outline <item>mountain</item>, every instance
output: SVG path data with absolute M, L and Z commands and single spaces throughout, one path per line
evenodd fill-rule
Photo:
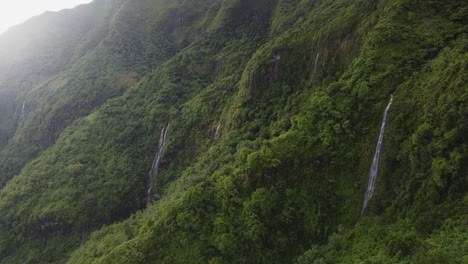
M 76 8 L 35 17 L 0 36 L 0 263 L 466 263 L 468 243 L 467 149 L 468 9 L 465 1 L 361 0 L 201 0 L 196 1 L 154 0 L 97 0 Z M 367 207 L 362 209 L 380 130 L 381 138 L 375 188 Z

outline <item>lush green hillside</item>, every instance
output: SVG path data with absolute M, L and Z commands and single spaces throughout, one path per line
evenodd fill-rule
M 0 263 L 390 263 L 468 263 L 467 133 L 468 7 L 462 0 L 445 2 L 401 0 L 372 1 L 356 0 L 212 0 L 190 1 L 154 0 L 99 0 L 69 11 L 42 15 L 0 36 L 0 46 L 12 52 L 0 53 L 0 119 L 0 180 L 6 184 L 0 191 Z M 382 117 L 391 93 L 394 97 L 388 123 L 377 190 L 363 216 L 359 216 Z M 153 182 L 148 179 L 163 128 L 167 128 L 167 141 Z M 146 207 L 149 186 L 155 199 Z M 47 32 L 50 23 L 59 28 Z

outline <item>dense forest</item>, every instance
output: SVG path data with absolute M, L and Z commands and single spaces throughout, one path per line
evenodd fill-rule
M 69 10 L 44 13 L 0 35 L 0 263 L 298 263 L 468 263 L 468 3 L 464 0 L 98 0 Z M 380 132 L 385 128 L 374 192 L 363 210 L 363 204 Z

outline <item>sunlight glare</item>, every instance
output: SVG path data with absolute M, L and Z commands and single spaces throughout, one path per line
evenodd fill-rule
M 10 27 L 21 23 L 34 16 L 39 15 L 46 11 L 58 11 L 62 9 L 71 8 L 76 6 L 80 4 L 90 3 L 93 0 L 0 0 L 0 34 L 6 31 Z

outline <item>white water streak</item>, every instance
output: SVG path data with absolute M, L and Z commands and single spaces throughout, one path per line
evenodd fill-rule
M 315 61 L 314 72 L 314 74 L 317 74 L 318 70 L 318 65 L 320 54 L 321 53 L 317 53 Z
M 216 129 L 215 136 L 214 134 L 214 139 L 215 141 L 218 137 L 219 131 L 221 125 L 219 124 Z
M 385 110 L 383 119 L 378 140 L 375 152 L 369 174 L 368 184 L 363 204 L 360 216 L 362 215 L 374 193 L 375 188 L 378 175 L 379 166 L 381 154 L 382 153 L 385 130 L 387 125 L 387 120 L 388 112 L 393 101 L 393 96 L 392 94 L 390 100 Z
M 219 133 L 219 129 L 220 131 L 221 124 L 219 124 L 216 129 L 212 142 L 212 143 L 210 147 L 209 151 L 211 151 L 214 145 L 216 140 L 217 140 Z
M 23 101 L 21 114 L 20 117 L 20 121 L 23 121 L 25 118 L 25 106 L 26 102 L 24 101 Z
M 148 181 L 147 200 L 147 206 L 150 204 L 153 198 L 152 193 L 152 185 L 153 181 L 157 176 L 159 167 L 163 152 L 165 146 L 166 146 L 167 142 L 167 138 L 169 126 L 169 124 L 168 124 L 162 128 L 160 137 L 158 145 L 158 149 L 155 158 L 153 162 L 152 167 L 149 173 Z

